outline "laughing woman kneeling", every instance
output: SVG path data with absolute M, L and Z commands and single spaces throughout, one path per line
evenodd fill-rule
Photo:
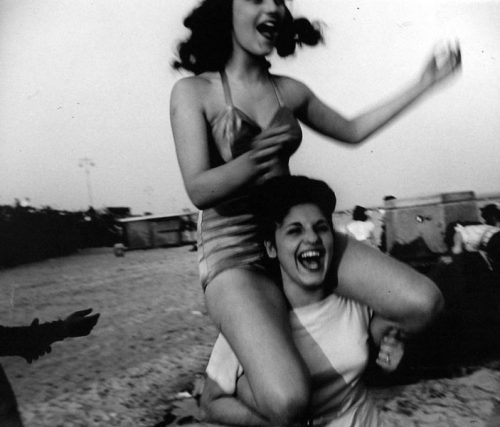
M 383 319 L 369 307 L 333 293 L 335 286 L 331 276 L 331 268 L 336 256 L 334 228 L 331 220 L 336 201 L 334 193 L 324 182 L 297 176 L 287 176 L 272 179 L 260 189 L 258 206 L 266 210 L 262 213 L 265 246 L 268 256 L 279 263 L 282 288 L 290 307 L 289 315 L 293 339 L 310 373 L 312 394 L 308 408 L 301 414 L 300 422 L 309 425 L 372 427 L 381 425 L 377 411 L 369 399 L 360 378 L 367 364 L 370 335 L 380 348 L 377 361 L 382 370 L 391 371 L 396 369 L 403 355 L 403 345 L 398 336 L 402 325 Z M 249 385 L 242 367 L 224 336 L 220 335 L 215 345 L 207 370 L 207 380 L 202 398 L 202 405 L 208 421 L 234 425 L 264 425 L 270 423 L 269 419 L 253 410 L 246 404 L 249 394 Z

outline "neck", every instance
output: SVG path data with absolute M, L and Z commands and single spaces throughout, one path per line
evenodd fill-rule
M 232 55 L 227 63 L 225 67 L 226 73 L 237 80 L 244 81 L 251 83 L 259 82 L 267 79 L 268 69 L 266 58 L 264 57 L 250 55 L 248 52 L 244 51 L 240 48 L 235 48 Z
M 324 286 L 313 288 L 304 288 L 297 285 L 298 284 L 287 283 L 284 280 L 283 287 L 284 293 L 292 308 L 296 308 L 312 304 L 320 301 L 325 298 L 325 291 Z

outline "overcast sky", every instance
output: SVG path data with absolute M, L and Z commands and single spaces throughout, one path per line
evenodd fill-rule
M 182 19 L 197 1 L 185 0 L 0 0 L 0 204 L 12 204 L 15 198 L 29 197 L 35 206 L 49 205 L 61 209 L 84 209 L 89 202 L 84 169 L 78 166 L 81 158 L 91 158 L 95 165 L 89 169 L 94 206 L 130 206 L 134 212 L 172 213 L 191 206 L 184 190 L 176 160 L 169 122 L 169 93 L 175 80 L 185 75 L 170 69 L 176 43 L 183 35 Z M 355 205 L 378 206 L 385 194 L 407 197 L 470 189 L 480 193 L 500 192 L 500 1 L 344 0 L 293 0 L 293 13 L 323 20 L 326 45 L 303 49 L 292 59 L 273 61 L 273 72 L 292 75 L 308 84 L 321 98 L 342 113 L 351 117 L 415 80 L 436 42 L 460 39 L 464 63 L 463 72 L 419 103 L 400 119 L 355 149 L 325 139 L 304 128 L 304 141 L 291 163 L 293 172 L 325 179 L 338 194 L 340 210 Z

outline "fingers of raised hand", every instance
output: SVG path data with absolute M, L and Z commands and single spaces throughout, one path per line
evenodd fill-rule
M 280 163 L 279 159 L 276 157 L 258 165 L 257 168 L 259 175 L 257 179 L 257 184 L 259 185 L 264 183 L 273 177 L 279 175 L 279 169 Z
M 285 134 L 280 135 L 265 137 L 260 137 L 256 139 L 252 142 L 252 149 L 256 151 L 265 150 L 271 147 L 275 147 L 281 149 L 284 145 L 289 139 L 289 135 Z
M 450 58 L 454 69 L 461 65 L 462 59 L 462 58 L 460 45 L 457 39 L 452 45 L 451 41 L 448 46 L 448 47 L 450 54 Z
M 461 58 L 461 50 L 458 41 L 455 41 L 453 44 L 450 42 L 445 45 L 442 45 L 436 48 L 433 57 L 434 61 L 434 65 L 437 72 L 448 73 L 460 67 L 462 59 Z
M 283 125 L 279 126 L 276 126 L 268 128 L 263 130 L 259 135 L 260 138 L 267 138 L 285 134 L 285 135 L 290 131 L 291 127 L 290 125 Z
M 273 146 L 267 148 L 263 150 L 258 150 L 252 153 L 251 156 L 252 160 L 258 164 L 262 165 L 263 163 L 268 162 L 272 162 L 276 160 L 281 149 L 281 147 L 279 146 Z

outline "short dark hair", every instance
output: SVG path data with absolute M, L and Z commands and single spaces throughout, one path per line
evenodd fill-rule
M 353 220 L 358 221 L 365 221 L 368 219 L 368 215 L 366 213 L 367 209 L 365 207 L 357 205 L 354 209 L 353 212 L 352 216 Z
M 271 179 L 261 186 L 256 187 L 251 194 L 251 199 L 254 210 L 259 222 L 263 240 L 274 241 L 274 235 L 277 225 L 281 223 L 292 208 L 296 205 L 310 203 L 316 205 L 326 217 L 333 229 L 332 217 L 336 204 L 336 197 L 334 192 L 325 182 L 313 179 L 303 176 L 282 176 Z
M 489 221 L 494 220 L 500 220 L 500 210 L 496 204 L 490 203 L 492 204 L 488 204 L 480 209 L 482 218 L 488 223 Z
M 203 0 L 201 4 L 193 10 L 184 20 L 184 26 L 191 31 L 191 35 L 177 46 L 178 57 L 173 63 L 173 67 L 177 69 L 182 68 L 197 74 L 207 71 L 219 71 L 223 69 L 232 54 L 232 6 L 233 0 Z M 289 10 L 285 6 L 285 17 L 276 44 L 276 49 L 279 56 L 284 57 L 291 55 L 295 52 L 296 46 L 305 44 L 313 46 L 324 40 L 318 23 L 312 23 L 306 18 L 293 18 Z

